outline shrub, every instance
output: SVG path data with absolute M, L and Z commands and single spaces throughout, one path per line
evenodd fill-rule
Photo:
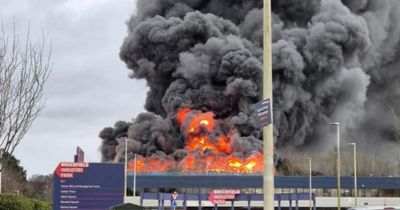
M 50 203 L 37 200 L 31 200 L 34 204 L 34 210 L 51 210 L 52 208 L 51 204 Z
M 29 199 L 18 195 L 12 194 L 0 194 L 0 210 L 51 210 L 51 206 L 49 203 L 40 201 L 39 200 Z

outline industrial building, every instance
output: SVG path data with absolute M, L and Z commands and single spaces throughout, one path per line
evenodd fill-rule
M 133 202 L 138 202 L 145 207 L 149 207 L 161 209 L 170 208 L 173 203 L 173 199 L 171 196 L 171 191 L 177 191 L 180 196 L 176 203 L 181 208 L 185 208 L 195 207 L 199 208 L 216 206 L 209 202 L 209 196 L 212 191 L 216 189 L 240 189 L 240 194 L 236 195 L 235 199 L 227 200 L 223 205 L 217 205 L 217 207 L 228 207 L 233 208 L 238 207 L 250 209 L 258 208 L 262 208 L 262 175 L 202 174 L 166 174 L 157 173 L 147 174 L 141 173 L 136 175 L 136 201 L 130 200 Z M 399 192 L 400 194 L 400 177 L 359 177 L 357 182 L 358 184 L 358 195 L 359 205 L 392 205 L 400 203 Z M 305 176 L 275 176 L 275 206 L 279 209 L 281 208 L 296 209 L 310 206 L 309 185 L 309 177 Z M 311 183 L 312 187 L 311 202 L 313 208 L 322 207 L 336 207 L 336 177 L 318 176 L 314 176 Z M 353 177 L 341 177 L 341 185 L 342 207 L 350 207 L 354 205 L 354 181 Z M 128 188 L 132 189 L 134 177 L 132 173 L 128 173 Z
M 54 210 L 63 209 L 105 209 L 123 203 L 133 203 L 149 209 L 172 209 L 177 208 L 184 209 L 225 208 L 232 209 L 236 208 L 253 209 L 261 208 L 263 204 L 262 185 L 262 174 L 232 174 L 210 173 L 203 174 L 163 173 L 128 173 L 125 187 L 124 164 L 96 163 L 69 163 L 65 162 L 59 164 L 54 172 L 53 187 L 53 204 Z M 275 205 L 278 210 L 285 208 L 289 210 L 303 208 L 331 208 L 337 206 L 336 193 L 336 177 L 312 176 L 311 188 L 312 190 L 310 194 L 310 184 L 308 176 L 275 176 Z M 358 177 L 358 204 L 365 205 L 394 205 L 400 203 L 400 177 Z M 354 177 L 341 177 L 341 207 L 354 207 Z M 134 197 L 133 189 L 137 190 Z

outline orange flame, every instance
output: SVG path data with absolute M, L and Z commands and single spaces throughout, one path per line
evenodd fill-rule
M 222 155 L 218 156 L 214 155 L 205 156 L 193 155 L 197 153 L 189 153 L 183 160 L 178 163 L 173 160 L 156 158 L 150 157 L 146 158 L 139 156 L 136 161 L 136 171 L 149 173 L 154 172 L 171 172 L 194 173 L 220 172 L 227 173 L 261 173 L 263 170 L 263 156 L 260 152 L 247 158 L 243 158 L 231 155 Z M 128 162 L 128 171 L 133 172 L 134 170 L 134 163 L 132 160 Z
M 173 170 L 176 166 L 176 162 L 173 160 L 165 159 L 154 157 L 149 157 L 145 158 L 141 156 L 137 156 L 139 157 L 136 160 L 136 171 L 139 172 L 165 172 Z M 135 169 L 134 160 L 130 160 L 129 162 L 128 160 L 128 171 L 133 172 Z
M 200 112 L 195 112 L 187 108 L 181 108 L 178 112 L 176 116 L 181 128 L 184 132 L 185 142 L 185 149 L 189 154 L 179 162 L 172 159 L 159 158 L 155 157 L 145 157 L 139 156 L 136 161 L 136 171 L 141 172 L 163 172 L 172 171 L 186 173 L 223 172 L 228 173 L 259 173 L 263 171 L 263 156 L 260 152 L 247 157 L 239 157 L 231 154 L 230 138 L 218 132 L 214 131 L 216 125 L 213 112 L 208 112 L 204 113 Z M 128 164 L 128 170 L 133 171 L 134 165 L 132 160 Z
M 188 134 L 189 133 L 194 133 L 200 131 L 200 128 L 204 128 L 207 131 L 213 131 L 215 126 L 214 118 L 214 114 L 210 112 L 206 113 L 204 113 L 193 115 L 188 126 L 189 130 Z
M 187 115 L 191 110 L 188 108 L 183 108 L 179 110 L 177 114 L 177 119 L 180 125 L 183 123 Z

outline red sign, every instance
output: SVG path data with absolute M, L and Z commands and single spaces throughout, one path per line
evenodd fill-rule
M 223 204 L 225 201 L 225 199 L 216 199 L 215 196 L 214 192 L 211 192 L 209 196 L 208 195 L 208 199 L 212 204 L 216 205 Z
M 233 194 L 214 194 L 214 199 L 224 200 L 228 200 L 235 199 L 235 195 Z
M 56 169 L 55 172 L 60 178 L 73 178 L 75 173 L 83 173 L 85 168 L 89 167 L 89 163 L 71 163 L 63 162 L 59 164 Z
M 218 190 L 213 190 L 212 192 L 215 194 L 228 194 L 233 195 L 240 194 L 240 190 L 238 189 L 220 189 Z
M 213 190 L 209 195 L 208 199 L 211 203 L 215 205 L 219 205 L 225 203 L 226 200 L 231 200 L 235 199 L 235 195 L 238 194 L 240 194 L 240 190 L 236 189 L 232 190 Z

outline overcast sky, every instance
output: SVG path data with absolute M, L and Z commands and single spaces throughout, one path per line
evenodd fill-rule
M 98 149 L 101 142 L 98 136 L 99 131 L 107 126 L 111 126 L 118 120 L 130 120 L 143 110 L 145 96 L 147 89 L 144 81 L 133 80 L 128 78 L 128 71 L 125 65 L 119 58 L 119 49 L 126 34 L 126 22 L 135 9 L 135 0 L 0 0 L 0 14 L 3 25 L 7 33 L 11 32 L 14 21 L 19 35 L 26 33 L 29 23 L 32 40 L 39 40 L 43 31 L 47 42 L 52 44 L 52 61 L 53 71 L 48 81 L 46 91 L 46 106 L 40 117 L 35 121 L 31 129 L 17 149 L 15 153 L 16 158 L 21 160 L 21 165 L 26 169 L 29 176 L 36 174 L 48 174 L 53 172 L 58 162 L 67 161 L 73 161 L 76 147 L 80 146 L 85 152 L 85 160 L 89 162 L 99 162 L 101 157 Z

